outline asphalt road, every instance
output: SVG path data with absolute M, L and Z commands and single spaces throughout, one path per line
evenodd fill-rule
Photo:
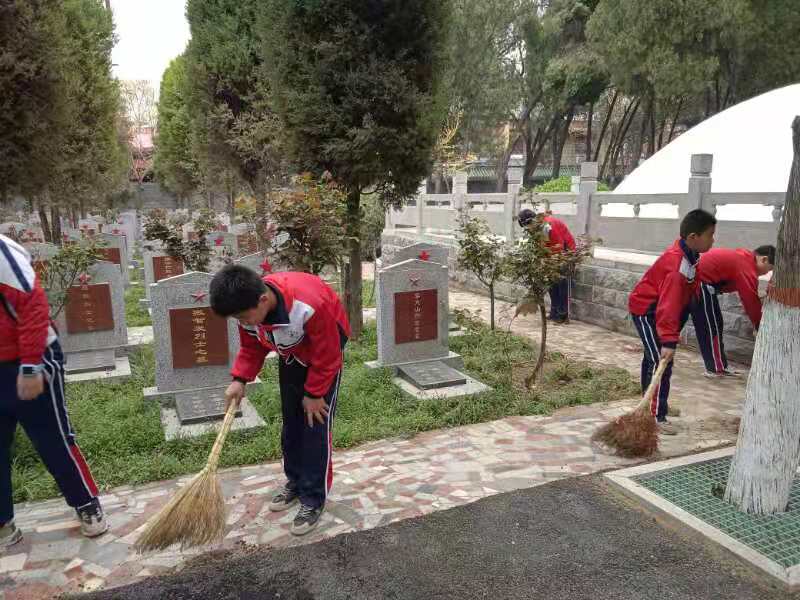
M 600 476 L 564 480 L 534 488 L 490 497 L 469 505 L 367 531 L 343 535 L 311 545 L 271 550 L 255 548 L 203 555 L 174 575 L 146 580 L 135 585 L 79 596 L 83 599 L 252 599 L 311 600 L 411 599 L 415 600 L 468 599 L 627 600 L 722 599 L 783 600 L 798 598 L 769 585 L 766 579 L 744 568 L 711 545 L 664 526 L 607 487 Z

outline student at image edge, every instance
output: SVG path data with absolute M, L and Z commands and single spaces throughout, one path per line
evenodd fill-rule
M 55 330 L 50 321 L 48 303 L 27 251 L 8 237 L 0 235 L 0 525 L 0 548 L 7 547 L 21 540 L 23 535 L 14 523 L 10 449 L 18 423 L 22 426 L 46 467 L 57 483 L 68 505 L 76 509 L 82 533 L 89 538 L 100 535 L 109 529 L 97 496 L 98 491 L 89 469 L 76 442 L 67 412 L 64 390 L 64 358 Z
M 293 521 L 291 534 L 304 535 L 315 529 L 323 512 L 333 479 L 332 446 L 332 431 L 342 370 L 344 347 L 350 335 L 350 326 L 340 299 L 332 289 L 317 276 L 299 272 L 281 272 L 261 277 L 247 267 L 230 264 L 215 275 L 210 285 L 211 308 L 220 316 L 236 318 L 239 322 L 240 349 L 231 373 L 234 380 L 225 392 L 226 407 L 232 402 L 240 403 L 247 383 L 253 381 L 261 370 L 269 351 L 279 354 L 279 378 L 283 423 L 281 440 L 286 484 L 274 496 L 269 507 L 272 511 L 285 511 L 299 502 L 300 507 Z
M 762 312 L 762 303 L 758 293 L 758 278 L 771 272 L 774 267 L 776 248 L 771 245 L 763 245 L 753 251 L 746 249 L 715 248 L 702 255 L 697 270 L 700 284 L 691 306 L 692 319 L 705 367 L 705 377 L 714 378 L 738 375 L 735 371 L 729 369 L 723 341 L 723 331 L 724 325 L 718 297 L 720 294 L 737 292 L 741 302 L 755 330 L 759 329 Z
M 557 324 L 565 324 L 569 322 L 570 289 L 570 277 L 566 275 L 548 289 L 551 302 L 550 313 L 548 319 Z M 543 228 L 549 239 L 548 246 L 552 252 L 561 252 L 565 250 L 575 250 L 576 246 L 574 238 L 565 223 L 548 212 L 543 218 Z M 524 228 L 533 222 L 535 215 L 531 209 L 522 209 L 518 215 L 518 224 Z
M 697 266 L 701 253 L 707 252 L 713 245 L 716 223 L 715 217 L 706 211 L 695 209 L 686 214 L 680 225 L 680 238 L 659 257 L 643 276 L 634 288 L 629 298 L 629 310 L 643 345 L 644 353 L 641 368 L 641 384 L 643 392 L 647 388 L 660 361 L 665 359 L 669 363 L 659 384 L 651 406 L 651 411 L 659 425 L 661 433 L 671 435 L 678 433 L 673 425 L 667 421 L 668 401 L 672 371 L 672 363 L 681 331 L 688 317 L 689 306 L 698 285 Z

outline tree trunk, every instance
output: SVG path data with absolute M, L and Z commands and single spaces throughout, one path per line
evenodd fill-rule
M 545 147 L 557 124 L 557 118 L 552 118 L 547 129 L 543 130 L 539 127 L 533 142 L 532 146 L 526 145 L 526 162 L 524 172 L 524 181 L 531 184 L 537 166 Z
M 651 100 L 649 114 L 649 127 L 648 152 L 648 157 L 652 156 L 655 152 L 655 137 L 656 127 L 655 122 L 656 102 L 654 96 Z
M 587 121 L 587 129 L 586 138 L 585 153 L 584 153 L 586 161 L 590 161 L 592 153 L 592 129 L 593 123 L 594 103 L 590 103 L 589 106 Z
M 80 198 L 78 202 L 78 207 L 79 215 L 80 219 L 86 219 L 86 214 L 85 203 L 83 199 L 84 198 Z
M 569 108 L 569 109 L 566 115 L 563 132 L 560 129 L 554 137 L 554 156 L 553 169 L 551 177 L 555 179 L 559 177 L 563 154 L 564 145 L 569 134 L 569 128 L 574 117 L 574 105 Z
M 508 144 L 499 158 L 497 166 L 496 176 L 495 191 L 501 194 L 504 190 L 508 167 L 513 149 L 517 142 L 520 136 L 515 131 L 509 138 Z
M 58 244 L 54 239 L 47 213 L 43 205 L 39 202 L 38 211 L 45 242 L 54 244 Z
M 347 308 L 353 339 L 358 339 L 363 328 L 361 247 L 360 234 L 361 223 L 360 206 L 360 190 L 356 188 L 349 191 L 347 197 L 346 229 L 348 240 L 347 246 L 348 250 L 350 271 L 345 292 L 347 303 Z
M 800 403 L 797 398 L 797 391 L 800 387 L 800 302 L 800 117 L 796 117 L 793 124 L 794 156 L 778 239 L 775 269 L 767 295 L 760 330 L 757 337 L 736 449 L 731 465 L 724 499 L 734 504 L 742 511 L 759 515 L 769 515 L 785 511 L 800 459 Z
M 490 327 L 493 332 L 495 329 L 495 288 L 493 283 L 489 285 L 490 311 Z
M 532 372 L 525 380 L 525 387 L 530 390 L 535 383 L 543 367 L 545 358 L 547 334 L 547 319 L 546 310 L 544 302 L 539 302 L 541 326 L 539 355 L 537 361 L 537 363 Z
M 63 241 L 61 228 L 59 207 L 54 204 L 51 207 L 50 227 L 51 227 L 53 243 L 61 246 Z
M 673 138 L 674 131 L 681 111 L 683 102 L 683 98 L 680 98 L 676 111 L 671 124 L 668 138 L 666 143 L 669 143 Z
M 599 154 L 601 150 L 603 141 L 612 115 L 614 111 L 617 100 L 618 100 L 619 94 L 618 90 L 615 90 L 613 97 L 603 121 L 601 128 L 600 134 L 596 143 L 595 153 L 593 159 L 594 162 L 598 162 L 599 158 Z

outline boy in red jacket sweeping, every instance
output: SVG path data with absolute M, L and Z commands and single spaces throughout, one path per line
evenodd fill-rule
M 576 246 L 574 238 L 564 222 L 548 213 L 543 218 L 544 233 L 548 236 L 548 246 L 552 253 L 568 250 L 575 250 Z M 550 287 L 549 294 L 551 301 L 550 313 L 548 318 L 556 324 L 564 324 L 569 322 L 570 280 L 567 273 L 559 281 Z M 535 215 L 531 209 L 522 209 L 518 215 L 518 224 L 524 228 L 533 223 Z
M 68 505 L 76 509 L 82 534 L 88 537 L 98 536 L 107 531 L 109 526 L 98 499 L 98 489 L 76 441 L 67 412 L 64 388 L 64 358 L 55 330 L 51 324 L 47 297 L 32 266 L 30 256 L 24 248 L 5 236 L 0 235 L 0 548 L 11 546 L 23 538 L 14 521 L 10 450 L 18 424 L 22 426 L 48 470 L 54 478 Z
M 651 406 L 651 411 L 657 422 L 662 433 L 673 436 L 678 431 L 667 421 L 668 400 L 672 370 L 672 362 L 682 328 L 688 318 L 688 308 L 697 286 L 696 268 L 701 253 L 708 251 L 713 244 L 716 222 L 716 217 L 705 211 L 698 209 L 688 212 L 680 224 L 680 238 L 657 259 L 634 288 L 629 298 L 629 310 L 644 347 L 644 354 L 641 367 L 641 383 L 643 392 L 648 387 L 659 362 L 663 360 L 669 361 Z
M 336 293 L 317 276 L 298 272 L 282 272 L 260 277 L 248 268 L 230 264 L 215 275 L 210 285 L 211 308 L 222 317 L 233 317 L 239 321 L 240 349 L 231 373 L 233 381 L 226 391 L 226 403 L 239 403 L 245 392 L 245 384 L 256 378 L 268 353 L 273 351 L 279 354 L 279 381 L 283 419 L 282 440 L 283 462 L 287 483 L 273 498 L 269 508 L 273 511 L 286 511 L 299 501 L 300 507 L 290 531 L 295 535 L 305 535 L 318 526 L 333 479 L 331 435 L 343 362 L 343 350 L 350 333 L 349 324 L 343 307 Z
M 776 249 L 773 245 L 764 245 L 753 251 L 746 249 L 715 248 L 704 254 L 698 264 L 697 272 L 700 282 L 696 295 L 691 304 L 691 314 L 700 349 L 705 365 L 705 377 L 714 378 L 737 375 L 729 369 L 723 341 L 723 320 L 718 298 L 719 294 L 737 292 L 745 311 L 753 325 L 754 329 L 758 330 L 762 313 L 762 304 L 758 292 L 758 277 L 773 271 Z

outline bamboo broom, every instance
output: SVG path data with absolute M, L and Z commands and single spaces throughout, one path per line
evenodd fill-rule
M 179 542 L 182 550 L 194 546 L 207 544 L 221 539 L 224 533 L 226 518 L 225 500 L 216 474 L 219 458 L 223 445 L 232 425 L 237 409 L 233 401 L 228 408 L 205 467 L 186 485 L 177 491 L 167 504 L 149 520 L 146 527 L 134 545 L 134 549 L 140 553 L 163 550 Z
M 652 455 L 658 449 L 659 433 L 656 421 L 651 412 L 650 405 L 669 361 L 661 360 L 653 377 L 642 399 L 635 409 L 599 427 L 592 435 L 592 441 L 599 441 L 616 450 L 617 455 L 627 457 L 643 457 Z

